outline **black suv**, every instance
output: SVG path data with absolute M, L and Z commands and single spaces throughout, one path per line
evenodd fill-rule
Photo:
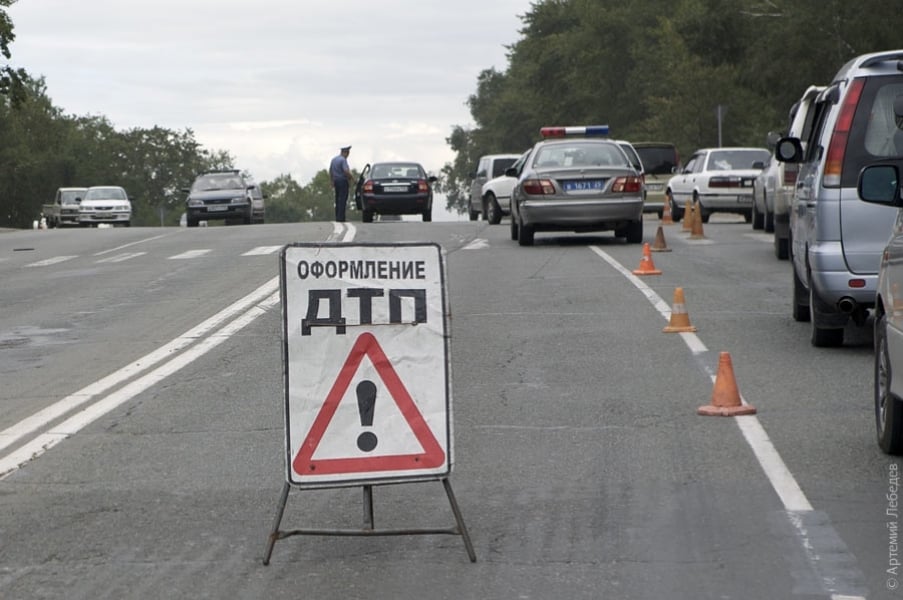
M 205 172 L 196 178 L 190 189 L 183 189 L 188 195 L 186 206 L 186 223 L 188 227 L 196 227 L 200 221 L 207 221 L 215 219 L 224 219 L 227 224 L 235 222 L 247 224 L 264 222 L 265 209 L 264 202 L 265 196 L 257 185 L 241 174 L 239 170 Z

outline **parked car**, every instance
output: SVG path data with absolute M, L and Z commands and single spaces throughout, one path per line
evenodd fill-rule
M 892 208 L 897 211 L 891 236 L 882 253 L 879 266 L 874 312 L 874 394 L 877 440 L 882 450 L 889 454 L 903 454 L 903 376 L 893 374 L 903 374 L 903 199 L 901 195 L 901 170 L 903 166 L 903 157 L 898 157 L 893 163 L 867 166 L 861 173 L 856 187 L 861 200 Z M 903 106 L 897 106 L 897 118 L 903 119 Z
M 656 212 L 661 218 L 666 200 L 666 185 L 680 164 L 679 155 L 675 145 L 667 142 L 634 142 L 633 146 L 643 164 L 645 188 L 644 212 Z
M 53 203 L 43 205 L 42 210 L 42 216 L 45 220 L 47 227 L 51 229 L 67 225 L 79 226 L 79 204 L 88 188 L 81 187 L 63 187 L 57 189 Z
M 512 190 L 511 238 L 523 246 L 533 245 L 535 232 L 543 231 L 573 231 L 580 232 L 613 230 L 616 236 L 625 238 L 628 243 L 641 243 L 643 238 L 643 180 L 618 144 L 603 137 L 608 134 L 608 126 L 588 126 L 584 127 L 545 127 L 541 129 L 542 140 L 536 143 L 518 169 L 508 171 L 518 179 Z
M 788 243 L 789 237 L 789 208 L 797 180 L 798 165 L 779 161 L 773 154 L 755 182 L 752 224 L 753 229 L 763 229 L 774 234 L 774 251 L 777 258 L 783 260 L 789 257 Z M 803 140 L 807 139 L 811 131 L 814 114 L 812 107 L 816 98 L 825 86 L 812 86 L 807 87 L 800 99 L 791 108 L 789 116 L 789 127 L 785 136 L 797 137 Z M 773 148 L 782 135 L 771 131 L 767 136 L 768 145 Z
M 724 147 L 720 148 L 704 148 L 696 151 L 681 170 L 669 180 L 665 192 L 671 203 L 672 219 L 681 220 L 687 200 L 698 207 L 702 222 L 707 223 L 713 212 L 741 213 L 748 223 L 752 218 L 752 201 L 753 183 L 769 158 L 770 152 L 765 148 L 742 147 Z
M 402 215 L 409 214 L 420 215 L 425 223 L 432 221 L 433 183 L 437 182 L 437 177 L 429 175 L 419 163 L 411 162 L 382 162 L 366 166 L 360 175 L 355 194 L 355 203 L 359 194 L 363 222 L 368 223 L 373 222 L 375 215 Z
M 182 191 L 188 194 L 186 201 L 186 222 L 188 227 L 196 227 L 200 221 L 223 220 L 227 223 L 263 223 L 265 218 L 265 196 L 256 184 L 238 170 L 231 170 L 206 172 L 197 176 L 191 187 Z
M 480 157 L 476 170 L 471 175 L 471 186 L 468 204 L 468 214 L 471 221 L 477 220 L 481 214 L 486 218 L 489 209 L 485 205 L 482 190 L 484 184 L 490 180 L 503 175 L 507 169 L 513 165 L 521 155 L 517 154 L 491 154 Z
M 903 156 L 903 134 L 897 122 L 902 114 L 900 96 L 903 92 L 903 73 L 897 68 L 903 58 L 903 49 L 859 56 L 845 64 L 815 100 L 813 126 L 807 139 L 788 137 L 780 139 L 775 149 L 778 160 L 799 166 L 797 183 L 790 210 L 789 250 L 793 276 L 792 316 L 796 321 L 811 322 L 811 343 L 815 346 L 838 346 L 843 344 L 844 328 L 851 320 L 860 326 L 866 323 L 868 312 L 875 304 L 879 266 L 886 241 L 891 234 L 896 212 L 894 208 L 859 202 L 857 189 L 858 177 L 863 168 L 878 161 Z
M 489 224 L 499 224 L 503 216 L 510 215 L 510 204 L 511 192 L 516 182 L 516 178 L 508 175 L 507 171 L 511 168 L 519 169 L 520 163 L 525 160 L 528 153 L 525 153 L 503 174 L 488 181 L 483 185 L 481 192 L 483 199 L 484 213 Z
M 131 202 L 124 188 L 117 186 L 92 186 L 87 189 L 79 204 L 79 224 L 83 227 L 96 226 L 100 224 L 120 225 L 130 227 L 132 209 Z

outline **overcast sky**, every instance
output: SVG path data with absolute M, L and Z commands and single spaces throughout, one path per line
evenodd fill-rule
M 358 170 L 367 162 L 391 159 L 416 160 L 435 173 L 454 157 L 445 141 L 453 125 L 472 124 L 465 101 L 475 90 L 478 73 L 492 66 L 503 72 L 507 67 L 506 46 L 518 41 L 529 0 L 119 0 L 18 0 L 8 10 L 17 40 L 11 45 L 12 65 L 45 77 L 49 96 L 66 114 L 106 116 L 117 129 L 160 127 L 180 131 L 190 127 L 198 141 L 211 150 L 227 150 L 236 160 L 236 167 L 248 170 L 259 181 L 287 172 L 304 185 L 344 145 L 353 145 L 349 163 Z

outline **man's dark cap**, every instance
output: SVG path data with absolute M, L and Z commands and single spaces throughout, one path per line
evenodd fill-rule
M 350 144 L 349 146 L 343 147 L 341 149 L 342 152 L 345 152 L 350 151 L 351 147 Z

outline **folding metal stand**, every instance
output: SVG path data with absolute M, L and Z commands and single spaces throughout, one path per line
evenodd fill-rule
M 307 529 L 279 530 L 291 485 L 285 481 L 281 494 L 274 523 L 268 539 L 263 559 L 263 566 L 269 564 L 276 541 L 297 535 L 342 536 L 391 536 L 433 534 L 461 535 L 470 561 L 476 563 L 476 555 L 448 478 L 441 479 L 457 524 L 453 528 L 390 529 L 376 529 L 374 521 L 372 485 L 363 485 L 363 525 L 361 529 Z

